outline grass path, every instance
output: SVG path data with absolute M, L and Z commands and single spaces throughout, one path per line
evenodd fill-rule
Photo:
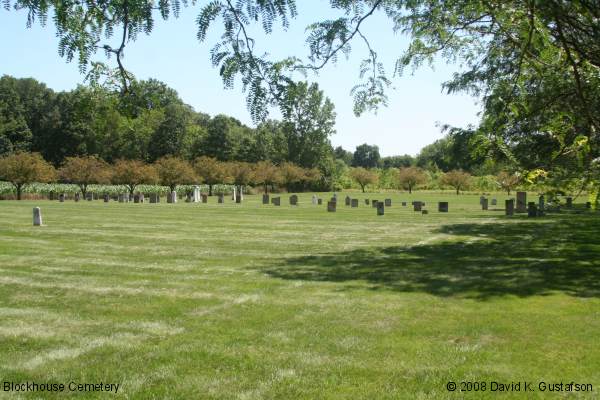
M 89 398 L 309 399 L 496 398 L 500 394 L 489 392 L 489 382 L 534 381 L 534 390 L 525 398 L 560 398 L 566 395 L 538 391 L 538 383 L 576 382 L 593 384 L 594 392 L 577 394 L 574 398 L 597 398 L 600 388 L 600 220 L 599 216 L 567 213 L 534 220 L 521 216 L 506 218 L 501 211 L 481 212 L 476 195 L 356 194 L 361 200 L 359 210 L 339 205 L 336 214 L 310 204 L 310 194 L 300 195 L 300 206 L 292 209 L 282 197 L 282 207 L 261 206 L 259 196 L 248 196 L 244 205 L 218 205 L 213 197 L 208 204 L 123 204 L 0 201 L 0 381 L 121 383 L 117 396 L 88 391 Z M 449 393 L 446 388 L 447 381 L 487 381 L 488 391 L 475 393 Z M 362 198 L 393 198 L 393 205 L 382 218 Z M 400 201 L 424 200 L 431 214 L 422 215 L 400 205 Z M 41 205 L 45 227 L 31 227 L 31 208 Z M 437 200 L 450 200 L 450 214 L 437 213 Z M 55 398 L 54 394 L 34 393 L 23 397 Z M 503 394 L 503 398 L 524 398 L 523 392 Z M 19 398 L 16 394 L 0 391 L 0 398 Z M 81 395 L 66 390 L 61 397 Z M 500 206 L 506 196 L 498 195 Z

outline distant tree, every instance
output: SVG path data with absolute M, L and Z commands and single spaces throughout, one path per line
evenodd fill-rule
M 176 190 L 177 186 L 181 184 L 189 184 L 194 183 L 197 179 L 194 170 L 188 162 L 180 158 L 171 156 L 165 156 L 158 160 L 154 164 L 159 176 L 160 183 L 165 186 L 168 186 L 171 192 Z
M 206 184 L 209 186 L 209 196 L 213 196 L 213 187 L 214 185 L 227 182 L 228 172 L 225 163 L 221 162 L 214 158 L 203 156 L 195 159 L 193 166 L 196 173 L 202 180 Z
M 279 167 L 279 171 L 281 176 L 281 181 L 286 188 L 287 191 L 290 192 L 295 184 L 297 184 L 302 181 L 306 178 L 304 169 L 291 162 L 285 162 Z
M 519 184 L 520 178 L 517 174 L 511 173 L 505 171 L 501 171 L 496 178 L 498 185 L 510 195 L 512 189 Z
M 398 182 L 401 184 L 399 185 L 410 192 L 411 194 L 414 187 L 427 181 L 427 177 L 424 171 L 417 167 L 407 167 L 405 168 L 401 168 L 398 172 Z
M 62 180 L 78 185 L 83 196 L 85 197 L 89 184 L 101 184 L 110 182 L 110 171 L 109 166 L 106 162 L 95 156 L 82 156 L 80 157 L 67 157 L 63 165 L 59 170 L 59 174 Z
M 453 187 L 456 191 L 457 196 L 461 192 L 459 191 L 469 187 L 471 176 L 469 173 L 458 170 L 453 170 L 446 173 L 442 176 L 441 181 L 444 184 Z
M 141 161 L 135 160 L 117 160 L 115 164 L 112 168 L 112 174 L 111 181 L 115 184 L 125 185 L 129 191 L 130 195 L 133 195 L 136 187 L 141 184 L 156 184 L 159 180 L 158 174 L 153 165 L 149 165 Z
M 366 186 L 376 184 L 378 180 L 378 175 L 374 172 L 369 170 L 362 167 L 356 167 L 351 169 L 350 176 L 359 184 L 364 194 Z
M 334 155 L 335 159 L 339 159 L 343 161 L 348 167 L 352 164 L 353 154 L 351 151 L 344 150 L 342 146 L 339 146 L 334 149 Z
M 375 168 L 379 166 L 380 160 L 379 148 L 375 145 L 372 146 L 365 143 L 357 147 L 353 155 L 352 166 L 356 167 L 371 168 Z
M 254 167 L 254 171 L 255 183 L 263 185 L 265 194 L 269 193 L 268 192 L 268 185 L 272 186 L 276 183 L 281 182 L 281 177 L 279 169 L 269 161 L 259 161 Z
M 410 155 L 403 155 L 399 156 L 395 156 L 383 157 L 382 160 L 383 168 L 387 169 L 392 168 L 398 168 L 411 167 L 415 162 L 415 158 Z
M 238 193 L 242 193 L 243 187 L 251 183 L 254 179 L 254 170 L 252 164 L 245 162 L 228 162 L 227 165 L 228 174 L 236 187 Z
M 21 200 L 22 190 L 29 184 L 35 182 L 52 182 L 56 177 L 56 172 L 53 166 L 46 162 L 39 153 L 16 152 L 11 154 L 6 155 L 0 158 L 0 179 L 11 183 L 15 189 L 17 200 Z

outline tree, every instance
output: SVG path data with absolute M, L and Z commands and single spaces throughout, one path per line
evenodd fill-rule
M 305 170 L 291 162 L 283 162 L 279 168 L 279 172 L 281 179 L 282 184 L 285 186 L 287 191 L 290 192 L 292 191 L 292 187 L 302 181 L 305 177 Z
M 144 162 L 136 160 L 117 160 L 112 169 L 112 174 L 111 181 L 115 184 L 125 185 L 129 191 L 130 195 L 133 195 L 136 187 L 141 184 L 156 184 L 159 179 L 156 169 L 151 165 L 145 164 Z
M 467 173 L 460 170 L 454 170 L 446 173 L 442 176 L 441 181 L 444 184 L 453 187 L 456 191 L 457 196 L 461 190 L 466 188 L 470 185 L 471 175 Z
M 427 181 L 427 177 L 423 170 L 417 167 L 407 167 L 405 168 L 401 168 L 398 172 L 398 181 L 402 187 L 412 193 L 414 187 Z
M 371 168 L 375 168 L 379 166 L 380 160 L 380 156 L 378 146 L 374 145 L 372 146 L 365 143 L 359 146 L 357 146 L 353 156 L 352 166 L 356 167 Z
M 497 175 L 496 180 L 498 184 L 502 189 L 506 191 L 508 196 L 510 196 L 511 191 L 515 186 L 519 184 L 520 180 L 519 175 L 505 171 L 502 171 Z
M 209 196 L 212 196 L 213 192 L 213 186 L 220 183 L 225 183 L 228 177 L 228 171 L 225 164 L 214 158 L 203 156 L 195 159 L 193 166 L 196 173 L 202 180 L 202 181 L 209 186 Z
M 276 183 L 280 182 L 281 180 L 280 172 L 278 168 L 270 162 L 266 161 L 260 161 L 254 165 L 254 172 L 255 182 L 264 186 L 264 194 L 268 194 L 268 185 L 272 186 Z
M 0 180 L 4 180 L 9 182 L 14 186 L 17 198 L 17 200 L 21 200 L 22 192 L 23 188 L 29 184 L 35 182 L 52 182 L 56 177 L 56 172 L 54 168 L 44 160 L 39 153 L 16 152 L 11 154 L 5 155 L 0 158 Z
M 85 197 L 89 184 L 99 184 L 108 183 L 110 180 L 110 174 L 109 165 L 104 161 L 95 156 L 82 156 L 80 157 L 67 157 L 63 165 L 59 170 L 59 174 L 62 180 L 78 185 L 83 196 Z
M 233 182 L 237 188 L 237 193 L 241 194 L 244 186 L 252 182 L 254 178 L 254 170 L 251 164 L 244 162 L 229 162 L 226 167 Z
M 178 185 L 183 184 L 190 184 L 196 181 L 197 178 L 191 165 L 186 161 L 180 158 L 171 156 L 165 156 L 156 161 L 154 165 L 158 173 L 160 183 L 165 186 L 168 186 L 171 192 L 175 191 Z
M 347 166 L 350 166 L 352 162 L 353 157 L 353 153 L 342 148 L 344 147 L 340 146 L 339 146 L 334 149 L 334 155 L 335 159 L 339 159 L 343 161 Z
M 360 186 L 364 194 L 366 186 L 376 184 L 378 180 L 378 175 L 374 172 L 366 169 L 362 167 L 356 167 L 351 169 L 350 175 Z
M 282 105 L 280 106 L 284 121 L 283 128 L 287 141 L 288 156 L 287 160 L 305 168 L 311 168 L 316 167 L 321 159 L 331 152 L 329 137 L 335 133 L 334 129 L 336 116 L 333 103 L 325 96 L 316 83 L 310 85 L 306 82 L 300 82 L 290 86 Z
M 395 168 L 403 168 L 412 166 L 415 162 L 415 158 L 410 155 L 406 154 L 401 156 L 397 156 L 383 157 L 382 159 L 383 167 L 384 169 Z

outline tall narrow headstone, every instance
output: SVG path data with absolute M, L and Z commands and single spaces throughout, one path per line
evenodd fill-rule
M 80 192 L 76 192 L 74 196 L 74 200 L 75 202 L 79 202 L 80 200 Z
M 482 210 L 488 210 L 488 199 L 486 198 L 484 198 L 481 203 Z
M 379 216 L 384 215 L 385 206 L 384 204 L 386 203 L 382 202 L 378 202 L 377 205 L 377 215 Z
M 65 195 L 66 194 L 63 193 L 59 194 L 59 202 L 61 202 L 61 203 L 65 201 Z
M 295 206 L 297 206 L 298 202 L 298 197 L 297 195 L 293 195 L 289 197 L 290 205 Z
M 509 200 L 505 200 L 505 215 L 510 216 L 512 216 L 514 213 L 514 199 L 507 199 Z
M 51 199 L 52 201 L 55 200 L 55 195 L 54 191 L 50 191 L 48 195 L 50 201 Z
M 351 207 L 354 208 L 358 208 L 359 204 L 359 203 L 358 199 L 352 199 L 351 202 Z
M 566 200 L 566 208 L 572 208 L 573 204 L 573 200 L 572 197 L 567 197 Z
M 266 193 L 262 195 L 262 203 L 263 205 L 267 204 L 268 206 L 269 202 L 269 194 L 266 194 Z
M 236 186 L 233 186 L 232 189 L 232 195 L 231 200 L 235 202 L 236 202 L 237 198 L 237 193 Z
M 439 202 L 438 205 L 438 210 L 439 212 L 443 212 L 447 213 L 449 208 L 449 203 L 447 202 Z
M 218 194 L 218 204 L 223 204 L 224 202 L 224 194 Z
M 235 201 L 236 203 L 241 204 L 243 200 L 243 191 L 242 186 L 239 186 L 239 188 L 237 192 L 237 195 Z
M 103 201 L 106 203 L 108 203 L 110 199 L 110 197 L 106 192 L 103 196 Z
M 178 201 L 178 196 L 177 191 L 173 191 L 172 193 L 173 203 L 177 203 Z
M 385 204 L 385 207 L 391 207 L 392 202 L 391 199 L 386 199 L 384 200 Z
M 33 210 L 33 225 L 36 226 L 41 226 L 42 224 L 42 216 L 40 207 L 34 207 Z
M 336 208 L 337 202 L 333 201 L 329 201 L 327 205 L 327 211 L 330 212 L 336 212 Z
M 538 201 L 538 214 L 543 215 L 545 210 L 545 199 L 544 195 L 540 195 Z
M 528 217 L 537 217 L 537 207 L 535 203 L 536 202 L 529 202 L 528 205 Z
M 200 187 L 197 185 L 194 186 L 193 197 L 193 202 L 197 203 L 200 202 Z
M 346 196 L 345 199 L 345 206 L 350 206 L 351 204 L 351 198 L 348 196 Z
M 313 205 L 317 205 L 318 203 L 318 198 L 314 193 L 312 196 L 312 203 Z
M 527 193 L 525 192 L 517 192 L 517 196 L 516 211 L 518 213 L 522 213 L 527 212 Z

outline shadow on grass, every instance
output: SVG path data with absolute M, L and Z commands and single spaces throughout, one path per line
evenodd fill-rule
M 480 299 L 506 295 L 527 296 L 548 294 L 556 291 L 579 297 L 600 297 L 600 218 L 591 215 L 583 216 L 570 215 L 550 217 L 535 221 L 526 220 L 514 222 L 499 218 L 496 223 L 443 225 L 437 232 L 458 236 L 449 241 L 411 247 L 395 246 L 302 257 L 280 260 L 278 265 L 265 268 L 268 275 L 282 279 L 356 283 L 360 281 L 368 283 L 370 288 L 409 292 L 423 292 L 439 296 L 456 296 Z

